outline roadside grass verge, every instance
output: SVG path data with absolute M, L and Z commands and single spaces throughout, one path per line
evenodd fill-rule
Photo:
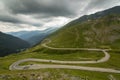
M 44 77 L 43 78 L 43 80 L 62 80 L 60 79 L 65 80 L 82 80 L 80 79 L 85 80 L 109 80 L 109 75 L 113 75 L 116 79 L 117 80 L 119 80 L 120 78 L 120 74 L 108 73 L 97 72 L 91 71 L 74 70 L 66 69 L 41 69 L 39 70 L 32 70 L 16 71 L 17 70 L 13 71 L 8 71 L 2 74 L 0 74 L 0 76 L 4 76 L 3 75 L 6 77 L 9 76 L 13 78 L 11 79 L 6 79 L 9 80 L 30 80 L 32 78 L 36 79 L 40 76 Z M 0 79 L 1 80 L 6 80 L 4 79 Z

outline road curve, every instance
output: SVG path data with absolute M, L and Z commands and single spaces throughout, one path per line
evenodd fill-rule
M 8 68 L 11 70 L 18 70 L 31 69 L 37 69 L 50 68 L 58 68 L 71 69 L 76 69 L 81 70 L 94 71 L 103 72 L 116 73 L 120 73 L 120 71 L 118 70 L 107 68 L 91 67 L 79 66 L 65 65 L 61 65 L 47 64 L 35 64 L 31 65 L 19 66 L 19 64 L 20 64 L 27 61 L 37 61 L 37 59 L 35 60 L 36 59 L 31 60 L 33 59 L 23 59 L 25 60 L 21 60 L 14 63 Z
M 109 53 L 106 51 L 112 50 L 110 49 L 97 49 L 93 48 L 95 49 L 91 48 L 56 48 L 48 46 L 46 45 L 52 41 L 50 40 L 49 39 L 47 43 L 43 43 L 42 46 L 49 49 L 56 50 L 79 50 L 92 51 L 99 51 L 103 52 L 105 56 L 99 60 L 95 61 L 60 61 L 52 60 L 53 63 L 67 63 L 65 64 L 69 63 L 73 64 L 77 64 L 84 63 L 82 64 L 93 63 L 100 63 L 108 61 L 110 57 Z
M 30 65 L 20 66 L 18 65 L 24 62 L 32 61 L 41 62 L 48 62 L 55 63 L 70 64 L 81 64 L 79 63 L 83 64 L 87 64 L 89 63 L 91 64 L 96 63 L 100 63 L 108 61 L 110 57 L 109 53 L 107 51 L 110 49 L 97 49 L 83 48 L 55 48 L 47 46 L 45 42 L 43 45 L 42 43 L 42 46 L 50 49 L 59 50 L 80 50 L 95 51 L 102 51 L 105 55 L 104 57 L 99 60 L 95 61 L 66 61 L 52 60 L 40 59 L 36 59 L 32 58 L 20 60 L 16 62 L 14 62 L 11 66 L 10 64 L 9 70 L 24 70 L 25 68 L 30 69 L 34 69 L 49 68 L 61 68 L 74 69 L 85 70 L 92 71 L 105 72 L 116 73 L 120 73 L 120 71 L 118 70 L 106 68 L 92 67 L 79 66 L 65 65 L 61 65 L 47 64 L 38 64 Z
M 112 49 L 103 49 L 91 48 L 59 48 L 48 46 L 49 45 L 46 45 L 52 41 L 48 39 L 48 41 L 42 44 L 41 45 L 46 48 L 54 50 L 81 50 L 94 51 L 103 51 L 101 50 L 108 51 Z
M 40 59 L 30 58 L 21 60 L 14 63 L 12 64 L 19 64 L 25 62 L 31 61 L 40 62 L 49 62 L 54 63 L 67 64 L 90 64 L 101 63 L 106 61 L 109 60 L 110 56 L 106 51 L 104 51 L 105 57 L 101 58 L 100 60 L 94 61 L 64 61 L 54 60 Z

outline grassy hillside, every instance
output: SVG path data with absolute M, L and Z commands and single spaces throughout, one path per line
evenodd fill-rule
M 57 32 L 50 37 L 51 42 L 52 41 L 49 45 L 48 43 L 49 46 L 58 47 L 83 47 L 100 48 L 120 48 L 120 20 L 120 16 L 119 14 L 117 15 L 110 15 L 103 17 L 102 17 L 98 19 L 89 20 L 84 22 L 81 22 L 71 26 L 66 26 L 62 29 Z

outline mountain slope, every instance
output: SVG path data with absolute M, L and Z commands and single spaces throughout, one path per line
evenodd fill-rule
M 120 48 L 119 43 L 120 45 L 120 6 L 119 8 L 118 6 L 104 11 L 101 11 L 101 15 L 98 16 L 100 17 L 96 17 L 96 14 L 99 14 L 97 13 L 90 15 L 87 16 L 90 18 L 83 20 L 83 18 L 84 16 L 74 21 L 73 21 L 65 26 L 65 27 L 61 29 L 52 35 L 50 36 L 50 40 L 52 41 L 49 45 L 49 46 L 58 47 L 88 47 L 97 48 L 95 47 L 100 48 Z M 90 16 L 95 16 L 95 18 L 94 18 Z
M 25 41 L 13 36 L 6 34 L 5 34 L 1 32 L 0 33 L 0 56 L 5 56 L 11 53 L 18 52 L 20 49 L 24 49 L 29 47 L 30 46 L 29 43 L 28 43 Z

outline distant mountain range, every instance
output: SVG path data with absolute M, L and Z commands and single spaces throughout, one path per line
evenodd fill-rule
M 0 32 L 0 57 L 5 56 L 9 54 L 18 52 L 23 50 L 31 46 L 30 45 L 28 42 L 27 42 L 21 39 L 7 34 Z
M 48 29 L 41 31 L 37 30 L 33 31 L 26 31 L 12 32 L 7 33 L 10 34 L 14 36 L 18 37 L 30 43 L 31 45 L 32 46 L 33 46 L 39 43 L 40 42 L 49 35 L 59 29 L 57 28 L 48 28 Z

